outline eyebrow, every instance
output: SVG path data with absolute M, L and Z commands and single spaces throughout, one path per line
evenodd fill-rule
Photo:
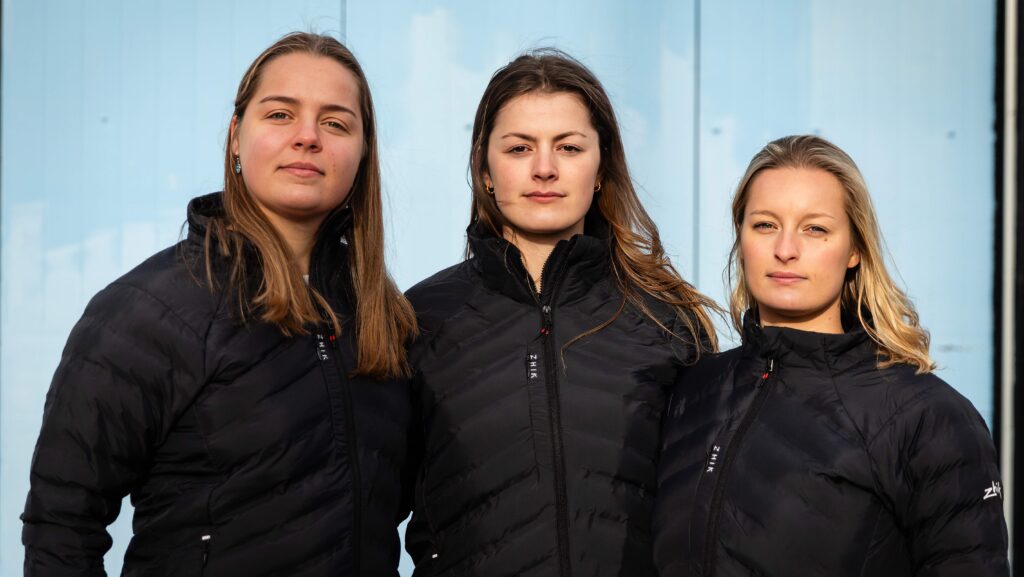
M 502 136 L 501 139 L 510 138 L 517 138 L 532 142 L 537 142 L 537 138 L 533 136 L 523 133 L 510 132 Z M 554 141 L 562 140 L 571 136 L 578 136 L 584 138 L 588 138 L 588 136 L 578 131 L 568 131 L 555 136 Z
M 818 212 L 816 213 L 810 213 L 805 215 L 801 218 L 805 219 L 824 218 L 835 219 L 835 217 L 827 213 Z M 764 215 L 773 217 L 777 219 L 779 218 L 778 215 L 771 211 L 767 210 L 759 210 L 757 211 L 752 211 L 748 214 L 753 215 Z
M 279 102 L 297 107 L 300 103 L 298 99 L 292 97 L 280 95 L 270 95 L 261 99 L 258 103 L 275 102 Z M 351 109 L 342 105 L 336 104 L 326 104 L 321 107 L 321 111 L 346 113 L 358 118 L 358 115 Z

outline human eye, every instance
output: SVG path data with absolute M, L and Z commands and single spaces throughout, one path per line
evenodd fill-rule
M 751 227 L 756 230 L 765 232 L 773 230 L 775 228 L 775 224 L 769 221 L 762 221 L 756 222 Z
M 266 118 L 274 120 L 286 120 L 290 117 L 288 113 L 283 111 L 273 111 L 267 114 Z
M 322 121 L 322 125 L 339 132 L 349 133 L 350 131 L 346 124 L 336 119 L 327 119 Z
M 523 144 L 518 144 L 510 147 L 506 149 L 506 152 L 513 154 L 523 154 L 529 151 L 527 146 Z
M 826 234 L 829 232 L 826 228 L 819 225 L 809 225 L 806 229 L 808 233 L 809 233 L 815 236 L 821 236 Z
M 559 146 L 559 150 L 569 153 L 574 154 L 578 153 L 583 152 L 582 148 L 574 144 L 564 144 Z

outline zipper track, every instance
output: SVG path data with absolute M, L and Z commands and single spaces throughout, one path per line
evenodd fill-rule
M 553 310 L 551 303 L 556 292 L 570 254 L 576 242 L 575 236 L 564 245 L 560 242 L 548 257 L 542 268 L 538 283 L 534 283 L 521 258 L 515 260 L 516 275 L 523 279 L 541 314 L 540 336 L 544 350 L 545 386 L 550 416 L 549 420 L 553 460 L 557 543 L 560 577 L 571 577 L 571 563 L 569 550 L 568 507 L 566 472 L 562 432 L 557 358 L 553 333 Z M 541 285 L 538 292 L 536 284 Z
M 341 345 L 334 333 L 334 327 L 328 314 L 317 306 L 319 313 L 324 320 L 327 338 L 331 343 L 331 350 L 334 355 L 333 363 L 325 356 L 320 356 L 322 367 L 325 362 L 333 365 L 338 375 L 338 386 L 341 390 L 341 403 L 344 413 L 345 451 L 352 466 L 352 567 L 356 575 L 359 574 L 362 543 L 362 473 L 359 467 L 359 454 L 355 436 L 355 411 L 353 407 L 351 382 L 348 377 L 348 369 L 345 365 L 344 357 L 341 353 Z M 312 258 L 309 264 L 309 285 L 328 297 L 328 289 L 331 285 L 331 280 L 322 278 L 318 258 Z M 334 397 L 330 380 L 325 372 L 326 383 L 329 397 Z M 333 407 L 331 413 L 333 428 L 338 428 Z M 322 346 L 325 338 L 323 334 L 315 334 Z
M 717 539 L 721 509 L 721 502 L 724 496 L 725 486 L 731 466 L 747 432 L 766 401 L 775 381 L 768 382 L 775 369 L 774 357 L 769 357 L 765 370 L 756 386 L 759 390 L 751 406 L 745 414 L 732 439 L 726 449 L 725 459 L 715 485 L 710 507 L 704 549 L 703 577 L 712 577 L 715 571 L 714 558 L 715 543 Z
M 362 511 L 362 492 L 361 473 L 354 420 L 354 412 L 351 385 L 337 339 L 331 339 L 341 382 L 342 396 L 345 418 L 346 447 L 352 467 L 353 487 L 353 515 L 354 519 L 353 530 L 354 541 L 353 554 L 353 566 L 358 575 L 360 568 L 360 558 L 362 535 L 361 529 Z
M 352 469 L 353 507 L 353 566 L 355 574 L 359 575 L 361 557 L 362 483 L 354 418 L 354 412 L 350 381 L 338 340 L 334 333 L 334 327 L 327 312 L 318 308 L 319 312 L 325 323 L 326 331 L 335 362 L 331 362 L 328 356 L 318 354 L 322 369 L 325 363 L 331 365 L 338 378 L 338 386 L 341 390 L 342 404 L 344 415 L 345 450 L 349 457 Z M 311 287 L 317 288 L 324 297 L 328 297 L 327 289 L 330 285 L 330 281 L 322 278 L 318 259 L 312 258 L 310 266 L 309 282 Z M 333 397 L 331 388 L 332 380 L 324 369 L 326 384 L 329 396 Z M 318 346 L 322 346 L 324 338 L 322 333 L 315 336 L 320 342 Z M 337 428 L 333 408 L 331 414 L 333 428 Z
M 560 404 L 560 393 L 557 358 L 553 328 L 553 310 L 551 303 L 558 287 L 558 281 L 562 279 L 567 258 L 575 243 L 575 238 L 569 241 L 565 247 L 556 247 L 542 268 L 540 278 L 540 292 L 532 292 L 540 309 L 542 322 L 540 332 L 544 347 L 545 379 L 550 417 L 550 427 L 552 443 L 555 494 L 556 502 L 556 527 L 558 542 L 559 574 L 563 577 L 570 577 L 571 573 L 567 486 Z
M 542 305 L 542 313 L 544 320 L 541 332 L 544 343 L 545 383 L 547 389 L 553 454 L 554 479 L 556 502 L 556 527 L 559 544 L 559 559 L 560 575 L 567 577 L 571 575 L 569 552 L 568 507 L 566 472 L 562 435 L 558 373 L 554 340 L 551 331 L 553 327 L 552 310 L 550 305 Z

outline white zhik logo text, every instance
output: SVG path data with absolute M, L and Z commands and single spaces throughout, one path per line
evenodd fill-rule
M 991 487 L 985 488 L 985 491 L 983 499 L 984 500 L 995 497 L 1002 499 L 1002 494 L 1001 483 L 993 481 Z
M 718 445 L 714 445 L 711 452 L 708 456 L 705 473 L 713 473 L 719 461 L 719 454 L 722 448 Z

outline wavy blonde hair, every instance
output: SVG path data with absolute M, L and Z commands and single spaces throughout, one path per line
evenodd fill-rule
M 477 109 L 472 131 L 472 146 L 469 169 L 473 196 L 471 215 L 471 224 L 481 223 L 500 238 L 503 228 L 512 226 L 502 214 L 494 197 L 488 194 L 484 177 L 489 168 L 487 164 L 488 141 L 498 114 L 503 106 L 519 96 L 532 93 L 552 94 L 565 93 L 577 96 L 588 109 L 591 121 L 599 136 L 601 157 L 599 171 L 601 185 L 585 218 L 585 228 L 603 221 L 608 225 L 612 273 L 623 296 L 618 312 L 611 318 L 569 341 L 565 347 L 610 325 L 624 309 L 627 302 L 661 326 L 642 298 L 644 293 L 670 306 L 693 341 L 699 358 L 702 341 L 717 351 L 717 338 L 709 311 L 722 311 L 717 305 L 680 276 L 666 255 L 656 226 L 641 204 L 628 171 L 624 147 L 611 101 L 597 77 L 581 63 L 564 52 L 550 48 L 541 48 L 521 55 L 493 75 L 485 90 Z M 679 338 L 669 327 L 661 327 Z
M 851 226 L 853 244 L 860 257 L 860 264 L 849 270 L 842 289 L 841 306 L 845 315 L 855 314 L 862 327 L 879 347 L 879 368 L 901 363 L 914 366 L 918 373 L 930 372 L 936 367 L 929 354 L 930 335 L 919 323 L 919 317 L 909 297 L 896 286 L 885 265 L 881 234 L 872 202 L 862 174 L 850 156 L 828 140 L 812 135 L 796 135 L 778 139 L 769 143 L 753 157 L 737 188 L 732 205 L 734 236 L 728 267 L 731 284 L 730 312 L 734 326 L 742 333 L 742 315 L 757 304 L 746 284 L 740 250 L 740 237 L 751 184 L 761 171 L 780 168 L 822 169 L 837 178 L 845 192 L 845 210 Z

